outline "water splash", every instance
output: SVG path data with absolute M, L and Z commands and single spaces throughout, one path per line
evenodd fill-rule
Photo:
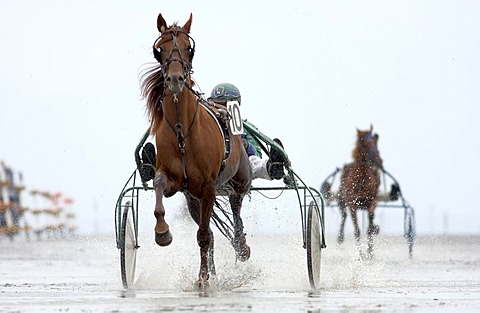
M 236 264 L 226 263 L 221 266 L 222 267 L 217 266 L 217 276 L 209 278 L 210 283 L 209 292 L 214 293 L 219 293 L 233 290 L 249 286 L 263 277 L 263 275 L 260 269 L 251 264 L 237 262 Z M 177 282 L 177 288 L 183 291 L 190 292 L 196 291 L 195 286 L 196 280 L 191 279 L 197 277 L 191 275 L 188 269 L 181 270 L 179 279 Z
M 336 247 L 337 251 L 331 260 L 335 266 L 331 275 L 331 288 L 336 289 L 356 289 L 368 287 L 374 287 L 375 283 L 378 279 L 385 264 L 383 259 L 374 255 L 367 257 L 366 249 L 366 244 L 345 245 L 341 247 Z

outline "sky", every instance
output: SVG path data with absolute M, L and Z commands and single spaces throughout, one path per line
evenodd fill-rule
M 294 169 L 305 182 L 315 188 L 336 168 L 350 162 L 357 130 L 372 127 L 379 135 L 379 150 L 386 168 L 399 182 L 404 196 L 415 209 L 418 233 L 480 233 L 480 122 L 480 68 L 477 63 L 480 52 L 480 1 L 242 1 L 232 2 L 218 1 L 54 1 L 0 0 L 0 103 L 2 120 L 0 124 L 0 158 L 16 171 L 22 171 L 27 188 L 63 193 L 76 199 L 72 208 L 76 213 L 80 232 L 113 232 L 115 202 L 125 182 L 135 168 L 133 151 L 149 124 L 139 89 L 141 71 L 154 63 L 151 47 L 158 34 L 155 21 L 160 12 L 169 25 L 177 20 L 182 26 L 193 13 L 191 33 L 196 42 L 193 77 L 202 92 L 207 94 L 219 82 L 233 82 L 242 92 L 242 115 L 268 136 L 281 138 Z M 292 219 L 299 220 L 298 209 L 277 203 L 272 213 L 270 201 L 261 200 L 249 213 L 253 219 L 268 219 L 270 214 L 277 214 L 278 228 L 287 227 Z M 385 230 L 401 231 L 403 214 L 384 209 L 378 212 Z M 336 232 L 340 216 L 336 209 L 326 208 L 326 230 Z M 153 220 L 153 201 L 139 209 Z M 27 206 L 39 205 L 26 193 L 23 198 Z M 176 211 L 178 204 L 172 204 L 170 210 Z

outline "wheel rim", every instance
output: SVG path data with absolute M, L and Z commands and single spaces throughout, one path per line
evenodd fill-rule
M 321 228 L 317 206 L 312 202 L 309 206 L 308 214 L 307 233 L 307 253 L 308 271 L 311 288 L 319 288 L 320 282 L 321 258 L 321 245 L 322 237 Z
M 123 215 L 122 226 L 121 264 L 122 275 L 122 279 L 124 287 L 127 288 L 132 287 L 135 276 L 136 260 L 136 255 L 137 249 L 135 232 L 133 216 L 133 211 L 130 203 L 126 203 L 125 210 Z

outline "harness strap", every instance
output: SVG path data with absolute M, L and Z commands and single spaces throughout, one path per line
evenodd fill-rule
M 187 186 L 187 178 L 188 180 L 187 172 L 185 156 L 185 138 L 183 134 L 183 128 L 181 123 L 178 123 L 174 126 L 176 126 L 176 131 L 179 148 L 181 153 L 182 161 L 183 174 L 182 191 L 186 190 Z
M 177 121 L 175 125 L 168 119 L 165 114 L 164 117 L 167 123 L 177 136 L 178 145 L 181 153 L 183 173 L 182 192 L 186 190 L 188 178 L 186 164 L 185 156 L 186 152 L 185 147 L 185 141 L 190 135 L 193 128 L 194 123 L 198 114 L 198 109 L 199 105 L 197 100 L 197 104 L 195 113 L 186 135 L 183 134 L 183 126 L 180 121 L 179 117 L 178 106 L 178 99 L 176 95 L 174 95 L 174 102 L 176 110 L 176 117 Z M 162 103 L 163 106 L 163 100 Z
M 176 114 L 176 121 L 175 125 L 171 122 L 165 114 L 164 117 L 167 123 L 176 135 L 182 159 L 183 177 L 182 188 L 182 192 L 187 189 L 187 183 L 188 179 L 185 154 L 186 154 L 185 146 L 185 142 L 191 133 L 198 114 L 198 108 L 200 103 L 214 119 L 220 129 L 225 144 L 224 157 L 221 164 L 220 173 L 222 172 L 226 164 L 226 160 L 230 154 L 230 138 L 227 123 L 222 119 L 220 114 L 215 114 L 211 108 L 204 104 L 205 103 L 209 104 L 203 97 L 203 95 L 192 89 L 192 86 L 186 82 L 185 87 L 193 93 L 197 98 L 197 103 L 194 117 L 191 122 L 186 135 L 183 134 L 183 126 L 180 121 L 178 109 L 178 99 L 176 94 L 174 95 L 174 99 Z M 161 39 L 161 36 L 154 42 L 153 47 L 154 56 L 157 60 L 160 63 L 164 78 L 166 78 L 167 69 L 171 62 L 177 62 L 181 63 L 183 68 L 185 77 L 192 73 L 192 61 L 195 49 L 195 41 L 185 32 L 179 28 L 175 28 L 167 32 L 172 35 L 173 46 L 169 52 L 166 60 L 162 63 L 161 53 L 155 46 L 157 41 Z M 189 55 L 189 63 L 185 62 L 179 49 L 177 42 L 177 37 L 179 32 L 185 34 L 192 42 L 194 46 L 190 48 Z M 166 86 L 164 86 L 163 92 L 161 97 L 159 109 L 163 111 L 165 92 Z M 178 55 L 178 57 L 172 55 L 175 51 Z
M 216 123 L 222 136 L 225 148 L 224 149 L 224 155 L 220 169 L 219 174 L 223 171 L 226 165 L 226 161 L 231 153 L 231 143 L 227 120 L 228 116 L 226 118 L 212 110 L 210 103 L 206 101 L 194 90 L 189 85 L 185 86 L 197 96 L 197 103 L 195 113 L 191 123 L 190 124 L 186 135 L 183 134 L 183 125 L 179 122 L 178 99 L 176 95 L 174 95 L 174 101 L 176 109 L 176 115 L 177 121 L 175 125 L 164 115 L 164 117 L 170 127 L 176 134 L 179 147 L 181 153 L 183 173 L 182 192 L 187 189 L 188 176 L 187 171 L 185 153 L 186 155 L 185 143 L 186 139 L 190 136 L 195 122 L 198 115 L 199 105 L 201 105 L 213 119 Z M 163 101 L 161 103 L 163 106 Z M 215 105 L 214 107 L 218 109 Z
M 224 117 L 223 119 L 220 113 L 218 113 L 214 112 L 209 105 L 209 102 L 205 103 L 201 100 L 200 103 L 214 120 L 219 128 L 221 132 L 225 147 L 224 153 L 224 157 L 222 162 L 222 166 L 220 172 L 224 169 L 227 160 L 231 152 L 231 146 L 230 135 L 228 127 L 228 124 Z

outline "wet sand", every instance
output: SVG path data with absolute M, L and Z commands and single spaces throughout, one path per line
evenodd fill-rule
M 199 254 L 195 239 L 195 231 L 182 233 L 174 233 L 174 241 L 170 247 L 160 248 L 153 243 L 153 236 L 141 234 L 135 285 L 131 291 L 124 292 L 121 284 L 119 258 L 114 236 L 81 236 L 28 241 L 18 236 L 13 243 L 3 236 L 0 240 L 0 312 L 48 312 L 57 311 L 80 312 L 161 312 L 165 311 L 244 312 L 469 312 L 480 311 L 480 236 L 418 236 L 414 249 L 414 256 L 410 260 L 405 239 L 400 236 L 380 236 L 376 238 L 375 257 L 370 260 L 362 260 L 350 233 L 342 247 L 336 246 L 334 234 L 327 235 L 327 247 L 322 253 L 322 287 L 311 291 L 308 281 L 306 262 L 306 251 L 302 247 L 301 236 L 249 236 L 248 240 L 252 250 L 252 258 L 246 263 L 235 263 L 233 250 L 223 238 L 217 236 L 216 262 L 218 277 L 214 280 L 208 297 L 201 297 L 193 289 L 199 266 Z

